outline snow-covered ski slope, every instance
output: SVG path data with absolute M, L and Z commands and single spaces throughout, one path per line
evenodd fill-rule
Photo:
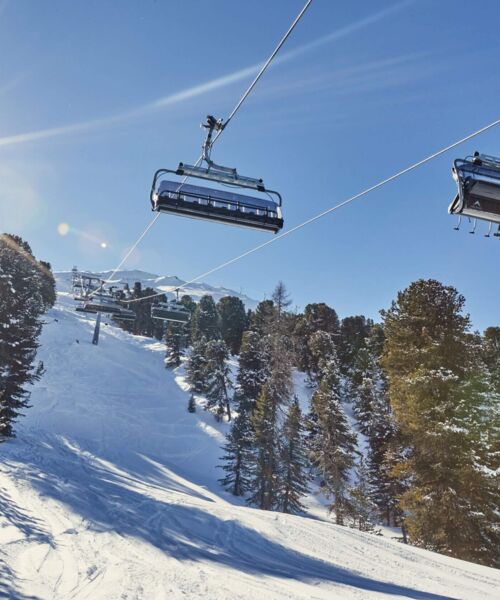
M 265 512 L 248 508 L 220 490 L 216 480 L 221 473 L 217 466 L 224 426 L 217 426 L 212 416 L 200 410 L 191 415 L 186 409 L 188 397 L 180 370 L 176 375 L 164 369 L 162 345 L 131 336 L 109 325 L 103 327 L 99 347 L 91 344 L 92 321 L 74 312 L 71 297 L 60 293 L 57 306 L 48 314 L 39 355 L 45 364 L 46 374 L 33 390 L 32 406 L 17 426 L 18 439 L 0 445 L 0 597 L 48 599 L 267 599 L 327 599 L 394 598 L 439 600 L 454 598 L 490 600 L 499 597 L 500 576 L 496 571 L 410 547 L 391 540 L 340 527 L 318 519 Z

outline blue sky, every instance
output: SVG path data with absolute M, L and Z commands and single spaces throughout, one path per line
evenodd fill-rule
M 90 0 L 4 1 L 0 3 L 0 141 L 0 229 L 23 235 L 39 257 L 50 261 L 56 269 L 83 268 L 95 270 L 113 268 L 152 217 L 148 197 L 153 171 L 198 158 L 203 134 L 198 125 L 208 113 L 225 117 L 304 3 L 300 0 L 237 2 L 226 0 Z M 496 0 L 486 0 L 473 6 L 464 0 L 360 1 L 355 3 L 316 0 L 282 51 L 282 60 L 269 70 L 214 148 L 213 159 L 262 179 L 284 196 L 285 230 L 484 125 L 500 117 L 498 69 L 500 6 Z M 299 308 L 312 301 L 326 301 L 342 315 L 363 314 L 376 318 L 398 292 L 415 279 L 432 277 L 457 287 L 464 294 L 476 328 L 500 323 L 498 304 L 500 240 L 454 231 L 455 220 L 446 213 L 455 187 L 450 175 L 451 159 L 477 150 L 500 156 L 500 127 L 372 194 L 210 277 L 207 282 L 239 290 L 259 300 L 282 278 Z M 269 238 L 268 234 L 163 215 L 126 266 L 189 279 Z M 59 223 L 69 223 L 70 232 L 62 237 L 57 230 Z

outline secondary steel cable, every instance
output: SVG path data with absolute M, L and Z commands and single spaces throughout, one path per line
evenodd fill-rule
M 267 241 L 213 268 L 175 288 L 180 290 L 252 254 L 286 237 L 331 213 L 380 188 L 400 177 L 414 170 L 440 156 L 452 149 L 465 142 L 476 137 L 500 124 L 500 118 L 474 132 L 460 139 L 417 162 L 401 170 L 389 177 L 373 185 L 350 197 L 336 205 L 325 210 Z M 137 302 L 153 298 L 164 294 L 164 292 L 149 295 L 142 298 L 131 300 L 128 302 Z

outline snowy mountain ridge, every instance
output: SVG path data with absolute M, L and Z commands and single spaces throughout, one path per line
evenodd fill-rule
M 388 599 L 445 600 L 449 598 L 495 600 L 500 586 L 500 572 L 327 522 L 324 511 L 315 512 L 314 498 L 308 498 L 309 516 L 295 516 L 245 507 L 245 502 L 224 492 L 218 483 L 221 449 L 228 427 L 198 406 L 195 414 L 187 413 L 189 390 L 182 367 L 173 371 L 163 368 L 164 346 L 158 341 L 129 334 L 111 324 L 103 327 L 98 347 L 90 344 L 94 318 L 74 311 L 75 303 L 64 290 L 45 320 L 39 353 L 47 372 L 33 387 L 31 406 L 17 425 L 17 438 L 0 445 L 0 597 L 21 600 L 132 600 L 195 599 L 223 600 L 298 599 L 331 600 Z
M 115 285 L 122 287 L 126 282 L 131 288 L 138 280 L 143 288 L 148 287 L 152 287 L 158 291 L 167 293 L 169 297 L 173 297 L 176 288 L 184 284 L 185 281 L 174 275 L 167 275 L 161 276 L 139 270 L 119 270 L 112 278 L 110 285 Z M 197 302 L 203 295 L 208 294 L 212 296 L 216 302 L 225 296 L 235 296 L 241 299 L 247 309 L 253 309 L 257 306 L 258 302 L 242 293 L 222 287 L 218 287 L 203 283 L 192 283 L 181 289 L 181 294 L 188 294 Z M 59 291 L 69 292 L 71 288 L 72 271 L 60 271 L 55 273 L 56 280 Z M 90 272 L 94 275 L 106 280 L 114 273 L 111 271 Z

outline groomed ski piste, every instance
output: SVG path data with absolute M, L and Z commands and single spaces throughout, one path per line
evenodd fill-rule
M 222 490 L 216 480 L 222 475 L 218 465 L 226 426 L 199 407 L 194 415 L 186 411 L 189 395 L 182 368 L 173 372 L 163 368 L 164 344 L 128 334 L 110 324 L 102 327 L 100 345 L 91 345 L 93 319 L 75 312 L 70 294 L 61 292 L 56 305 L 46 317 L 38 358 L 43 360 L 47 372 L 32 390 L 31 407 L 17 424 L 17 438 L 0 445 L 0 597 L 21 599 L 249 599 L 335 599 L 392 598 L 441 600 L 452 598 L 488 600 L 498 598 L 500 575 L 497 571 L 409 546 L 393 540 L 334 525 L 314 505 L 309 515 L 295 516 L 252 509 Z

